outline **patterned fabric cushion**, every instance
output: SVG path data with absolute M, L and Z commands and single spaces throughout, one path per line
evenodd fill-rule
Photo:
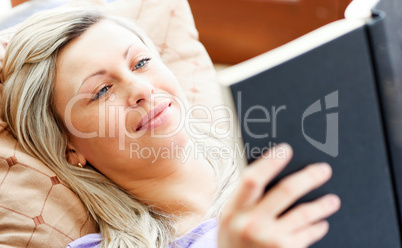
M 7 130 L 7 125 L 0 120 L 0 247 L 35 247 L 39 248 L 50 247 L 66 247 L 68 243 L 84 235 L 97 231 L 94 221 L 88 215 L 83 205 L 77 196 L 62 183 L 54 173 L 39 161 L 26 154 L 19 146 L 14 138 Z M 204 48 L 198 40 L 198 35 L 187 0 L 119 0 L 104 7 L 107 11 L 135 19 L 145 28 L 159 49 L 162 59 L 178 78 L 191 104 L 204 104 L 210 109 L 221 103 L 219 89 L 215 81 L 215 72 L 209 57 Z M 7 43 L 9 37 L 2 36 L 0 31 L 0 42 Z M 206 114 L 202 111 L 193 115 L 202 117 Z M 219 113 L 215 112 L 214 119 L 218 117 Z M 2 58 L 0 53 L 0 68 Z
M 8 131 L 4 122 L 0 122 L 0 247 L 65 247 L 70 242 L 86 234 L 97 231 L 94 222 L 88 215 L 83 205 L 77 196 L 62 183 L 54 173 L 40 162 L 25 153 L 14 138 Z

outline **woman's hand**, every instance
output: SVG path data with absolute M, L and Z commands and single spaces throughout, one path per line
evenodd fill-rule
M 245 171 L 244 176 L 237 191 L 222 213 L 218 235 L 218 244 L 219 248 L 280 247 L 292 248 L 307 247 L 324 237 L 328 231 L 329 225 L 323 219 L 335 213 L 340 207 L 340 199 L 335 195 L 326 195 L 312 202 L 300 204 L 281 216 L 282 213 L 302 196 L 325 183 L 332 175 L 331 166 L 323 163 L 310 165 L 295 173 L 284 178 L 263 196 L 266 185 L 288 164 L 292 156 L 292 150 L 288 144 L 282 144 L 275 147 L 261 158 L 257 160 Z

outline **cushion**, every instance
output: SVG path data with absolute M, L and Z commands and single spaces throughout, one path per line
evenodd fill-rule
M 7 129 L 7 124 L 0 120 L 0 247 L 66 247 L 68 243 L 89 233 L 97 232 L 95 223 L 88 215 L 83 205 L 77 196 L 61 182 L 55 174 L 42 163 L 24 152 Z M 119 0 L 102 7 L 111 13 L 121 15 L 135 19 L 145 28 L 159 49 L 162 59 L 178 78 L 191 104 L 205 104 L 207 108 L 211 109 L 222 102 L 216 81 L 214 68 L 206 51 L 198 40 L 198 36 L 187 0 Z M 13 31 L 0 32 L 0 42 L 6 45 Z M 201 118 L 207 114 L 203 111 L 198 111 L 193 114 Z M 30 1 L 20 5 L 29 10 Z M 1 70 L 2 52 L 0 45 L 0 68 Z M 219 118 L 216 110 L 213 114 L 213 119 Z M 77 5 L 78 0 L 74 0 Z M 8 36 L 3 35 L 8 32 Z
M 39 161 L 26 154 L 17 143 L 15 139 L 7 130 L 6 123 L 0 121 L 0 241 L 1 247 L 50 247 L 65 247 L 70 242 L 86 234 L 97 231 L 94 221 L 88 215 L 84 206 L 76 195 L 62 183 L 54 173 Z

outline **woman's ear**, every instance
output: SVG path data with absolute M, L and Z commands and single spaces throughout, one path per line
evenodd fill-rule
M 86 159 L 85 158 L 73 145 L 69 143 L 67 147 L 66 155 L 67 161 L 71 164 L 75 166 L 83 167 L 86 163 Z

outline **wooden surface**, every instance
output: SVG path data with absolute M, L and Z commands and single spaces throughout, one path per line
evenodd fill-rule
M 279 46 L 330 22 L 343 18 L 344 11 L 351 0 L 189 0 L 201 41 L 205 46 L 214 62 L 232 64 L 238 63 Z
M 24 2 L 28 1 L 30 0 L 11 0 L 11 6 L 14 7 Z

